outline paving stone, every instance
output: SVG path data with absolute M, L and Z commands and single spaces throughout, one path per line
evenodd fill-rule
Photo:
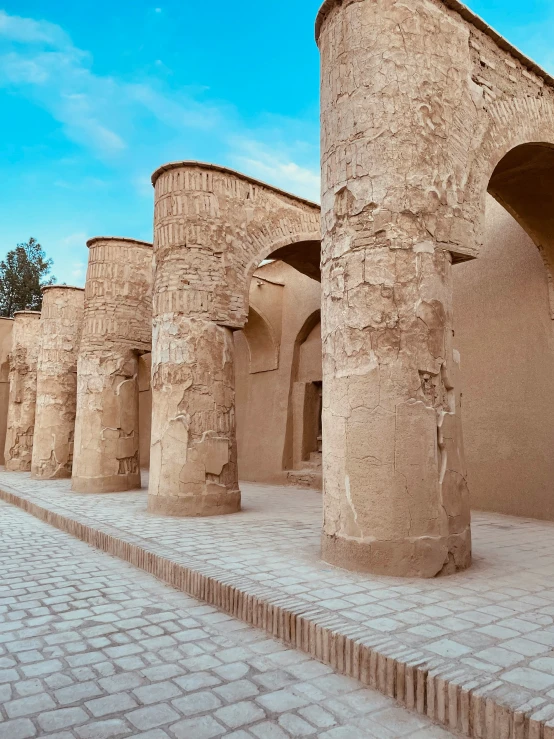
M 37 719 L 40 726 L 44 731 L 53 731 L 65 728 L 86 722 L 89 718 L 88 714 L 80 707 L 75 707 L 71 708 L 63 708 L 40 714 Z
M 172 705 L 176 707 L 183 715 L 190 716 L 216 709 L 223 705 L 222 702 L 214 692 L 208 691 L 200 691 L 172 701 Z
M 133 694 L 142 704 L 147 705 L 163 701 L 166 701 L 181 695 L 182 691 L 172 682 L 165 681 L 163 682 L 146 685 L 133 690 Z
M 56 703 L 48 693 L 39 693 L 7 702 L 3 707 L 9 718 L 15 718 L 32 715 L 56 707 Z
M 177 720 L 179 718 L 179 714 L 167 704 L 156 704 L 145 708 L 141 708 L 126 714 L 127 719 L 138 729 L 145 730 L 164 725 Z
M 118 738 L 124 736 L 128 736 L 130 728 L 129 724 L 123 720 L 118 718 L 114 718 L 108 720 L 94 721 L 85 725 L 76 728 L 75 733 L 79 739 L 107 739 Z
M 55 613 L 48 623 L 28 628 L 34 618 L 20 609 L 17 594 L 2 615 L 14 613 L 24 637 L 0 643 L 0 660 L 11 660 L 10 643 L 37 660 L 17 668 L 5 667 L 7 680 L 0 687 L 5 710 L 32 710 L 33 722 L 26 716 L 0 721 L 0 739 L 24 739 L 44 736 L 52 739 L 196 739 L 224 736 L 228 739 L 278 739 L 299 736 L 322 736 L 329 730 L 341 728 L 351 732 L 348 739 L 362 739 L 370 734 L 353 722 L 353 717 L 379 728 L 373 739 L 397 739 L 384 724 L 373 720 L 374 715 L 397 707 L 393 701 L 333 672 L 332 669 L 179 592 L 123 562 L 106 555 L 0 502 L 0 581 L 7 590 L 12 586 L 4 568 L 15 569 L 22 594 L 29 588 L 51 593 L 59 588 L 46 588 L 44 581 L 59 575 L 68 608 L 82 614 L 84 599 L 74 596 L 101 591 L 101 604 L 91 606 L 94 615 L 80 622 Z M 194 638 L 166 646 L 165 640 L 143 647 L 145 640 L 161 639 L 165 623 L 179 625 L 176 634 L 195 631 Z M 44 675 L 22 678 L 20 668 L 46 664 Z M 550 662 L 544 662 L 536 672 L 549 679 Z M 104 622 L 92 627 L 90 619 L 109 618 L 109 631 Z M 425 729 L 436 730 L 425 718 L 415 716 Z M 165 614 L 157 627 L 150 621 L 160 613 Z M 121 652 L 108 653 L 117 646 L 132 647 Z M 63 672 L 50 671 L 57 662 L 62 663 Z M 21 649 L 22 641 L 28 639 L 31 649 Z M 52 702 L 42 705 L 45 695 Z M 126 630 L 120 624 L 135 624 Z M 409 726 L 415 714 L 408 714 Z
M 260 720 L 264 719 L 266 715 L 264 711 L 252 701 L 242 701 L 220 709 L 215 712 L 215 717 L 227 726 L 234 729 L 253 723 Z
M 258 687 L 248 680 L 236 680 L 222 686 L 214 688 L 213 691 L 227 702 L 233 702 L 258 695 L 260 691 Z
M 257 702 L 269 711 L 275 713 L 279 713 L 296 709 L 308 705 L 309 701 L 302 697 L 287 690 L 281 690 L 256 698 Z
M 96 683 L 92 682 L 86 682 L 82 683 L 77 683 L 55 691 L 54 695 L 59 704 L 63 706 L 74 703 L 80 702 L 102 694 L 102 691 Z
M 289 734 L 282 729 L 279 725 L 268 721 L 265 721 L 250 728 L 252 734 L 260 739 L 289 739 Z
M 15 720 L 7 721 L 0 723 L 0 739 L 26 739 L 37 736 L 37 730 L 30 719 L 17 719 Z
M 294 737 L 312 736 L 318 732 L 316 728 L 298 716 L 291 713 L 286 713 L 279 716 L 278 724 L 287 731 L 290 735 Z
M 319 728 L 329 728 L 336 725 L 337 722 L 333 715 L 327 711 L 322 707 L 318 705 L 311 705 L 299 709 L 298 713 L 313 725 Z
M 85 702 L 86 707 L 94 717 L 101 717 L 110 714 L 117 713 L 121 713 L 136 707 L 139 705 L 130 693 L 117 693 Z
M 210 716 L 196 718 L 183 720 L 171 726 L 171 732 L 178 739 L 210 739 L 224 735 L 226 731 L 223 725 Z

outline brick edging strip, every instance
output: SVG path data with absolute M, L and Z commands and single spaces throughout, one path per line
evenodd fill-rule
M 506 686 L 493 678 L 477 673 L 468 681 L 468 669 L 461 669 L 441 658 L 431 659 L 408 647 L 403 648 L 385 636 L 372 639 L 362 638 L 360 627 L 337 628 L 339 620 L 327 616 L 318 623 L 313 619 L 318 609 L 307 604 L 294 611 L 279 603 L 287 598 L 278 598 L 272 603 L 266 598 L 250 594 L 238 587 L 190 568 L 123 538 L 82 523 L 66 515 L 53 511 L 0 487 L 0 499 L 108 554 L 118 557 L 197 599 L 208 603 L 331 666 L 335 671 L 352 678 L 396 700 L 403 706 L 426 716 L 447 728 L 477 739 L 554 739 L 554 721 L 550 721 L 554 712 L 541 710 L 542 702 L 532 698 L 515 709 L 500 702 Z

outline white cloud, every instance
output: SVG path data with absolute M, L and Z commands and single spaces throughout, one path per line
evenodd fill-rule
M 68 43 L 69 39 L 63 30 L 57 25 L 44 21 L 39 21 L 32 19 L 9 15 L 4 11 L 0 10 L 0 36 L 17 42 L 28 43 L 43 43 L 60 46 Z
M 86 247 L 86 241 L 90 238 L 86 232 L 81 231 L 79 232 L 72 233 L 65 237 L 60 240 L 60 245 L 65 249 L 69 251 Z
M 317 145 L 305 142 L 318 140 L 317 128 L 303 127 L 302 121 L 268 118 L 250 131 L 242 122 L 235 107 L 223 101 L 211 101 L 207 98 L 209 87 L 199 87 L 167 91 L 162 72 L 171 72 L 153 63 L 159 77 L 144 77 L 131 81 L 115 76 L 96 74 L 91 54 L 76 47 L 62 28 L 46 21 L 22 18 L 0 11 L 0 86 L 25 97 L 48 112 L 59 123 L 70 140 L 86 148 L 111 167 L 119 166 L 140 195 L 146 195 L 150 170 L 167 160 L 167 152 L 171 159 L 197 158 L 192 131 L 197 131 L 200 139 L 210 132 L 215 161 L 244 170 L 249 174 L 311 199 L 319 198 L 319 182 Z M 56 182 L 61 187 L 64 180 L 61 176 Z
M 71 140 L 92 149 L 105 158 L 116 156 L 128 146 L 128 138 L 133 135 L 137 117 L 149 116 L 177 131 L 185 128 L 204 128 L 213 124 L 219 116 L 219 110 L 214 106 L 200 104 L 183 93 L 171 97 L 158 91 L 150 82 L 128 82 L 112 76 L 94 74 L 91 55 L 75 46 L 61 28 L 46 22 L 9 16 L 2 12 L 0 16 L 0 86 L 18 92 L 45 109 L 62 124 L 67 135 Z
M 320 177 L 319 170 L 304 168 L 285 158 L 281 159 L 275 154 L 266 153 L 256 158 L 239 155 L 235 157 L 240 166 L 252 176 L 282 189 L 318 202 L 320 198 Z
M 297 195 L 319 202 L 320 192 L 319 152 L 316 144 L 305 144 L 313 132 L 309 130 L 303 131 L 305 137 L 299 140 L 292 135 L 288 141 L 283 141 L 282 134 L 274 125 L 257 130 L 248 137 L 235 136 L 232 140 L 232 149 L 231 160 L 234 167 L 254 177 Z M 285 129 L 299 127 L 297 122 L 280 121 L 280 125 Z
M 79 281 L 85 278 L 87 265 L 83 262 L 74 262 L 72 265 L 71 275 L 74 279 Z

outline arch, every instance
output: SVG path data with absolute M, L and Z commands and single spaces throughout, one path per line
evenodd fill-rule
M 297 398 L 298 393 L 295 387 L 297 383 L 301 347 L 314 329 L 321 321 L 321 310 L 317 309 L 308 316 L 297 335 L 295 340 L 291 370 L 289 396 L 288 402 L 287 425 L 283 455 L 283 469 L 288 470 L 293 469 L 295 464 L 302 455 L 294 449 L 302 447 L 302 443 L 296 444 L 294 439 L 297 434 L 294 427 L 299 425 L 295 421 L 295 406 L 303 405 L 304 401 Z
M 279 345 L 269 321 L 265 318 L 261 312 L 250 306 L 249 309 L 248 320 L 243 329 L 243 333 L 247 343 L 249 356 L 249 373 L 252 374 L 271 371 L 277 369 L 279 365 Z
M 476 136 L 478 142 L 475 147 L 464 191 L 464 217 L 475 224 L 475 236 L 480 247 L 483 242 L 486 197 L 492 179 L 497 168 L 508 154 L 519 147 L 532 144 L 538 144 L 550 147 L 554 146 L 554 101 L 546 97 L 533 98 L 528 97 L 505 100 L 488 105 Z
M 321 237 L 320 233 L 313 231 L 286 236 L 272 241 L 259 250 L 246 266 L 244 274 L 245 304 L 248 305 L 248 299 L 251 280 L 255 272 L 263 261 L 269 258 L 285 262 L 300 272 L 321 283 L 321 269 L 320 265 L 321 255 Z

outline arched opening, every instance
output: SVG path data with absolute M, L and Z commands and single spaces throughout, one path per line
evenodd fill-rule
M 322 482 L 322 366 L 321 320 L 321 313 L 318 309 L 307 318 L 295 340 L 289 401 L 289 416 L 290 420 L 286 442 L 284 460 L 284 467 L 289 469 L 288 478 L 290 483 L 303 487 L 312 487 L 321 490 Z
M 268 254 L 259 255 L 263 261 L 251 274 L 249 285 L 249 309 L 248 320 L 243 330 L 235 332 L 235 390 L 239 477 L 248 481 L 282 484 L 290 484 L 289 474 L 294 468 L 294 443 L 303 435 L 293 431 L 300 423 L 297 412 L 294 416 L 293 390 L 300 372 L 308 387 L 305 403 L 306 429 L 303 440 L 299 441 L 302 456 L 319 455 L 321 400 L 321 339 L 318 333 L 321 295 L 320 281 L 320 242 L 304 241 L 279 246 Z M 321 475 L 319 461 L 318 466 L 319 488 Z M 310 369 L 314 365 L 320 368 L 314 372 Z
M 469 483 L 473 508 L 554 520 L 554 462 L 551 451 L 554 441 L 554 383 L 553 288 L 552 277 L 554 266 L 554 146 L 541 143 L 530 143 L 512 148 L 494 168 L 488 189 L 484 248 L 477 260 L 456 266 L 454 273 L 456 330 L 455 343 L 461 354 L 462 415 Z
M 538 248 L 547 268 L 550 289 L 551 311 L 554 318 L 554 295 L 552 291 L 552 278 L 554 266 L 554 144 L 536 143 L 529 143 L 516 147 L 507 153 L 496 167 L 490 181 L 488 191 L 514 218 L 530 236 Z

